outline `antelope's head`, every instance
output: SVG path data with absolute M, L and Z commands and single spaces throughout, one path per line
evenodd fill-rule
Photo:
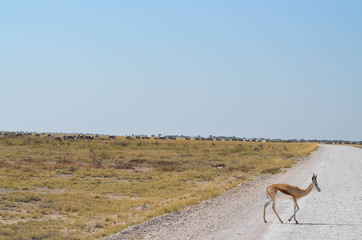
M 317 175 L 313 174 L 312 178 L 312 182 L 313 184 L 320 193 L 321 191 L 321 190 L 318 185 L 317 179 Z

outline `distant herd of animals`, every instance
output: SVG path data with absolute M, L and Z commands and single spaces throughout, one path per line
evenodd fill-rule
M 362 145 L 362 141 L 356 141 L 334 140 L 320 140 L 288 139 L 290 140 L 276 139 L 254 138 L 249 139 L 245 138 L 229 137 L 207 137 L 209 138 L 201 137 L 175 136 L 161 136 L 157 137 L 153 135 L 150 137 L 146 135 L 135 135 L 131 136 L 126 136 L 126 140 L 139 139 L 146 139 L 165 140 L 167 139 L 172 140 L 183 139 L 187 140 L 204 141 L 236 141 L 259 142 L 283 142 L 287 143 L 294 142 L 300 142 L 298 143 L 307 142 L 329 144 L 343 144 Z M 38 138 L 43 137 L 51 138 L 58 142 L 69 140 L 82 139 L 86 140 L 103 139 L 101 140 L 110 139 L 115 139 L 118 137 L 114 135 L 108 136 L 104 135 L 80 134 L 73 135 L 69 134 L 56 134 L 42 133 L 20 132 L 0 132 L 0 136 L 19 137 L 29 136 L 33 136 Z M 260 151 L 260 146 L 254 149 L 256 151 Z M 211 146 L 215 146 L 216 144 L 212 142 Z M 283 149 L 287 151 L 286 147 Z
M 67 140 L 83 139 L 88 140 L 92 140 L 96 138 L 99 138 L 99 135 L 85 135 L 81 134 L 75 135 L 63 135 L 62 137 L 58 136 L 61 134 L 52 135 L 54 134 L 38 133 L 27 133 L 9 132 L 0 132 L 0 136 L 9 137 L 18 137 L 33 136 L 36 138 L 50 138 L 56 141 L 60 141 L 59 142 Z M 114 139 L 117 137 L 115 136 L 108 136 L 108 139 Z

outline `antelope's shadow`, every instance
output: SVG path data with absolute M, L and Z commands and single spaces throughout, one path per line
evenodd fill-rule
M 306 223 L 308 222 L 303 223 L 299 222 L 299 224 L 291 223 L 286 223 L 288 224 L 292 224 L 298 226 L 298 225 L 307 226 L 356 226 L 355 224 L 351 224 L 341 223 L 340 224 L 336 223 Z

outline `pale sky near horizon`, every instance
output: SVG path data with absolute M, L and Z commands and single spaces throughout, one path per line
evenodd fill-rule
M 36 1 L 0 1 L 0 131 L 17 131 L 112 134 L 121 135 L 139 134 L 218 135 L 244 137 L 362 140 L 362 1 L 84 1 Z

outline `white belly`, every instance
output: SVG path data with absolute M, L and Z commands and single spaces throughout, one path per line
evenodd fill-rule
M 277 196 L 275 197 L 279 200 L 293 200 L 293 198 L 289 195 L 283 193 L 279 191 L 277 191 Z

